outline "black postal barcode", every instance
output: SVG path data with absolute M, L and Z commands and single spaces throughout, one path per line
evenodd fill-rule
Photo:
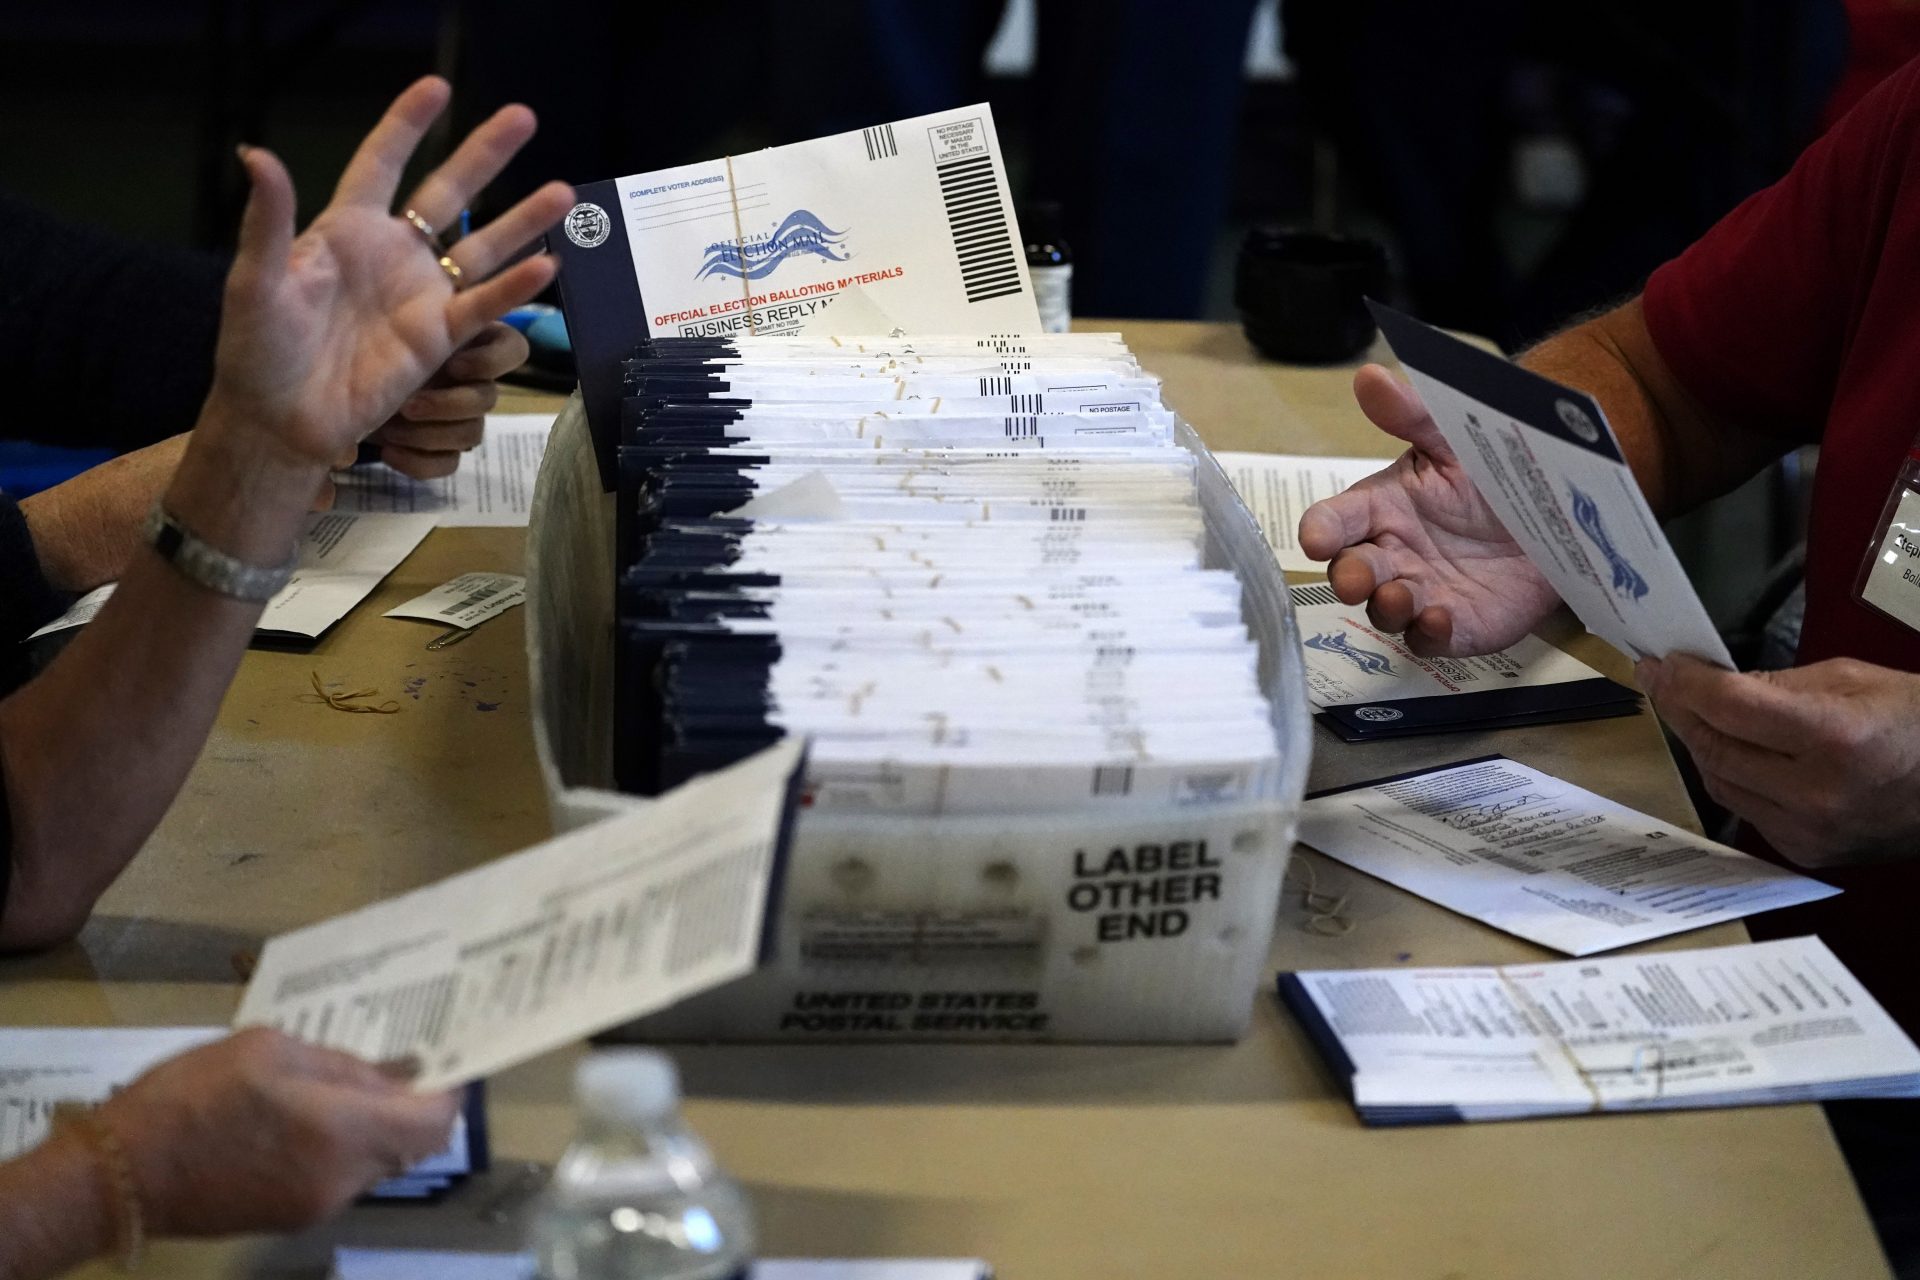
M 1133 766 L 1096 766 L 1093 777 L 1092 792 L 1094 796 L 1113 795 L 1130 795 L 1133 779 Z
M 891 124 L 861 130 L 869 161 L 873 161 L 898 156 L 898 150 Z
M 504 584 L 493 584 L 479 589 L 460 601 L 441 611 L 447 614 L 457 614 L 481 604 L 499 594 L 504 588 Z
M 1023 417 L 1008 417 L 1003 420 L 1003 428 L 1005 437 L 1010 439 L 1033 438 L 1041 434 L 1036 416 L 1025 416 Z
M 1016 294 L 1022 289 L 1020 275 L 1005 210 L 1002 204 L 991 155 L 949 162 L 936 166 L 952 239 L 960 267 L 964 287 L 969 304 Z

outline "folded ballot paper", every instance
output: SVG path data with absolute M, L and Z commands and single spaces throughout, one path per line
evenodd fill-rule
M 1334 859 L 1506 932 L 1571 955 L 1587 955 L 1834 895 L 1840 890 L 1693 834 L 1502 756 L 1490 756 L 1311 794 L 1302 806 L 1297 838 Z
M 1587 627 L 1631 658 L 1685 653 L 1730 669 L 1733 664 L 1724 644 L 1654 518 L 1599 405 L 1589 396 L 1551 381 L 1381 305 L 1368 305 L 1438 428 L 1503 525 Z
M 1074 334 L 1015 339 L 652 339 L 630 363 L 618 501 L 617 775 L 624 788 L 648 795 L 790 733 L 809 736 L 808 802 L 818 813 L 993 814 L 1266 799 L 1280 782 L 1277 742 L 1233 572 L 1204 566 L 1205 525 L 1196 488 L 1197 455 L 1174 442 L 1174 417 L 1117 334 Z
M 48 1135 L 55 1106 L 70 1103 L 99 1104 L 161 1062 L 228 1035 L 223 1027 L 63 1028 L 0 1028 L 0 1161 L 11 1159 L 38 1145 Z M 369 1190 L 368 1198 L 391 1201 L 431 1199 L 489 1164 L 483 1086 L 470 1085 L 461 1114 L 457 1117 L 447 1148 Z
M 1363 606 L 1345 605 L 1325 583 L 1291 587 L 1301 633 L 1309 696 L 1321 723 L 1346 741 L 1366 741 L 1444 732 L 1476 731 L 1633 714 L 1639 706 L 1639 695 L 1532 635 L 1494 654 L 1463 658 L 1425 657 L 1414 653 L 1399 635 L 1374 628 Z
M 234 1024 L 268 1026 L 375 1061 L 411 1056 L 422 1062 L 417 1087 L 438 1090 L 474 1080 L 751 972 L 766 954 L 790 833 L 803 747 L 788 738 L 727 769 L 526 850 L 423 888 L 270 940 L 264 948 Z
M 991 112 L 984 103 L 789 145 L 580 186 L 577 203 L 548 242 L 562 262 L 561 285 L 589 421 L 598 445 L 606 488 L 619 428 L 620 368 L 637 339 L 754 337 L 817 331 L 834 309 L 852 306 L 859 316 L 833 332 L 1038 333 L 1040 329 Z
M 1920 1096 L 1920 1050 L 1817 937 L 1725 947 L 1533 965 L 1430 969 L 1319 971 L 1279 975 L 1279 994 L 1344 1084 L 1362 1121 L 1371 1126 L 1514 1119 L 1581 1113 L 1736 1106 L 1843 1099 Z

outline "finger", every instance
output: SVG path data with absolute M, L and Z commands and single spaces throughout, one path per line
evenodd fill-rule
M 354 1125 L 371 1151 L 386 1167 L 409 1166 L 446 1149 L 453 1123 L 461 1107 L 458 1091 L 414 1092 L 394 1081 L 394 1091 L 375 1097 L 353 1097 L 342 1101 L 353 1110 Z
M 244 294 L 255 294 L 271 288 L 285 273 L 293 239 L 296 198 L 290 175 L 276 156 L 263 148 L 243 147 L 239 154 L 251 186 L 241 224 L 237 252 L 229 279 L 230 287 Z
M 400 94 L 359 146 L 334 191 L 334 204 L 360 203 L 389 210 L 407 162 L 451 97 L 451 88 L 444 79 L 430 75 L 415 82 Z
M 298 1074 L 320 1083 L 377 1093 L 393 1092 L 398 1086 L 374 1064 L 349 1053 L 301 1041 L 289 1039 L 283 1050 L 290 1074 Z
M 418 1055 L 411 1054 L 399 1058 L 389 1059 L 376 1064 L 376 1068 L 385 1076 L 399 1082 L 409 1082 L 419 1076 L 424 1065 Z
M 463 344 L 477 334 L 489 322 L 513 307 L 532 299 L 554 279 L 559 267 L 549 254 L 540 254 L 523 260 L 477 285 L 457 293 L 448 302 L 446 311 L 450 336 L 456 345 Z
M 1369 600 L 1367 610 L 1370 621 L 1381 630 L 1396 634 L 1404 632 L 1424 610 L 1415 584 L 1403 579 L 1397 579 L 1382 583 Z
M 1365 415 L 1383 431 L 1442 461 L 1451 461 L 1455 456 L 1413 388 L 1400 380 L 1382 366 L 1370 363 L 1356 372 L 1353 387 L 1356 400 Z
M 490 275 L 541 234 L 557 223 L 574 204 L 574 190 L 564 183 L 552 182 L 541 187 L 495 219 L 464 237 L 450 250 L 450 255 L 469 278 L 479 279 Z
M 477 417 L 461 421 L 449 422 L 417 423 L 395 420 L 382 427 L 372 438 L 376 444 L 397 446 L 423 453 L 462 453 L 477 447 L 484 440 L 484 419 Z
M 514 103 L 501 108 L 467 135 L 451 155 L 423 179 L 404 203 L 437 228 L 450 228 L 479 192 L 496 176 L 535 133 L 536 121 L 531 108 Z
M 1384 551 L 1370 544 L 1364 543 L 1341 550 L 1329 567 L 1328 580 L 1336 595 L 1344 604 L 1357 605 L 1366 602 L 1377 588 L 1394 576 L 1384 561 Z
M 526 337 L 511 325 L 496 320 L 486 326 L 477 337 L 452 355 L 441 369 L 441 377 L 450 382 L 492 381 L 518 369 L 528 358 L 530 347 Z
M 401 405 L 397 417 L 407 422 L 418 423 L 454 423 L 483 418 L 498 402 L 499 389 L 491 380 L 438 387 L 423 388 L 412 393 Z M 383 431 L 391 431 L 396 424 L 391 423 Z M 382 439 L 393 438 L 383 432 Z M 468 444 L 455 447 L 472 447 Z
M 1779 753 L 1792 754 L 1794 748 L 1803 745 L 1819 730 L 1825 700 L 1779 683 L 1771 673 L 1741 673 L 1728 671 L 1677 652 L 1661 660 L 1652 693 L 1658 703 L 1664 699 L 1680 705 L 1720 732 Z
M 1372 534 L 1372 497 L 1366 488 L 1356 486 L 1312 505 L 1302 515 L 1298 529 L 1299 544 L 1303 552 L 1312 560 L 1329 560 L 1344 548 L 1366 541 Z
M 1731 813 L 1751 826 L 1779 853 L 1802 866 L 1817 867 L 1829 861 L 1821 852 L 1832 847 L 1832 842 L 1823 838 L 1818 827 L 1771 796 L 1721 777 L 1703 774 L 1702 781 L 1711 797 Z
M 1442 606 L 1430 605 L 1422 610 L 1405 631 L 1403 640 L 1416 655 L 1424 657 L 1456 656 L 1453 615 Z
M 381 460 L 396 471 L 418 480 L 430 480 L 452 475 L 458 470 L 461 454 L 440 451 L 421 451 L 399 446 L 383 445 L 381 449 Z

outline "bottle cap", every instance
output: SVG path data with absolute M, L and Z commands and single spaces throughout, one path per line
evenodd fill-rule
M 663 1053 L 642 1048 L 595 1052 L 579 1063 L 575 1076 L 576 1099 L 585 1113 L 599 1120 L 615 1123 L 641 1123 L 670 1115 L 677 1110 L 680 1096 L 678 1075 L 673 1061 Z

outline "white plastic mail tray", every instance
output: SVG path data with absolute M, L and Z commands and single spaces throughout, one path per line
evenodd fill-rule
M 643 1038 L 747 1040 L 904 1039 L 1087 1042 L 1227 1041 L 1243 1033 L 1260 990 L 1309 754 L 1309 718 L 1295 622 L 1282 575 L 1255 521 L 1189 427 L 1180 425 L 1180 442 L 1197 453 L 1210 565 L 1231 567 L 1242 580 L 1245 619 L 1255 638 L 1282 762 L 1279 784 L 1268 798 L 1031 815 L 918 817 L 802 812 L 780 912 L 776 958 L 757 973 L 634 1025 L 629 1034 Z M 536 745 L 558 827 L 567 828 L 647 801 L 612 791 L 614 498 L 602 491 L 584 414 L 576 395 L 556 424 L 535 489 L 529 538 L 527 619 Z

